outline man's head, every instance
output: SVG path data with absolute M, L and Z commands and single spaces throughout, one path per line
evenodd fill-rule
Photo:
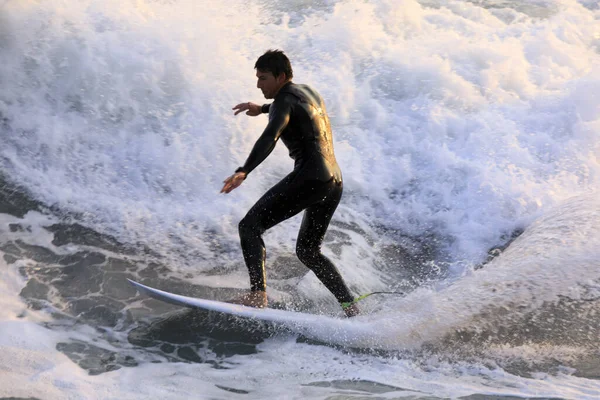
M 257 80 L 257 87 L 262 91 L 265 98 L 269 99 L 274 98 L 281 88 L 283 86 L 293 78 L 293 72 L 290 62 L 286 55 L 281 50 L 269 50 L 257 59 L 255 65 Z

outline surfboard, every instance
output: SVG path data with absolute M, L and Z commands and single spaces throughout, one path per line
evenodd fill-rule
M 184 296 L 153 288 L 132 280 L 127 279 L 139 292 L 157 300 L 179 306 L 208 310 L 234 315 L 241 317 L 275 322 L 288 323 L 308 323 L 310 324 L 322 322 L 326 320 L 330 321 L 337 318 L 331 316 L 311 314 L 294 311 L 268 308 L 257 308 L 212 300 Z
M 318 314 L 313 314 L 287 310 L 265 308 L 261 309 L 212 300 L 190 297 L 172 293 L 147 286 L 132 280 L 127 280 L 141 293 L 157 300 L 188 308 L 214 311 L 244 318 L 277 323 L 294 332 L 299 333 L 309 338 L 320 341 L 344 346 L 376 348 L 386 339 L 379 334 L 386 331 L 380 331 L 369 321 L 360 316 L 349 318 Z

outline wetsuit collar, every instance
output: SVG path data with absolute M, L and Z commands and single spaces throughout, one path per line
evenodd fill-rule
M 276 97 L 281 93 L 287 91 L 284 89 L 286 89 L 294 83 L 290 80 L 281 87 L 275 96 Z

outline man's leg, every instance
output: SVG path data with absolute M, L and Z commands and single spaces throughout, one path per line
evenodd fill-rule
M 262 236 L 265 231 L 285 220 L 297 214 L 318 200 L 319 196 L 314 189 L 314 184 L 308 184 L 300 178 L 295 173 L 291 173 L 262 196 L 242 220 L 239 225 L 239 231 L 244 258 L 249 271 L 251 291 L 266 291 L 265 263 L 266 251 Z
M 328 226 L 341 198 L 342 192 L 342 185 L 332 181 L 324 183 L 322 192 L 325 196 L 324 200 L 307 208 L 303 220 L 299 234 L 297 244 L 297 253 L 298 257 L 308 268 L 312 270 L 319 279 L 332 293 L 340 303 L 352 302 L 354 299 L 339 272 L 333 263 L 325 256 L 321 253 L 321 246 Z

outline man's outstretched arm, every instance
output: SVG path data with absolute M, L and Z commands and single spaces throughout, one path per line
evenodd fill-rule
M 268 111 L 270 105 L 268 104 L 262 105 L 262 106 L 255 103 L 248 102 L 238 104 L 231 109 L 235 111 L 234 115 L 237 115 L 242 112 L 246 111 L 246 115 L 253 116 L 257 116 Z M 224 180 L 224 185 L 220 192 L 221 193 L 228 193 L 240 186 L 243 181 L 246 177 L 246 172 L 237 172 Z
M 280 100 L 277 105 L 271 105 L 270 107 L 276 107 L 271 116 L 269 123 L 260 137 L 256 142 L 250 154 L 243 167 L 238 168 L 234 174 L 225 180 L 221 193 L 228 193 L 234 189 L 239 187 L 248 174 L 262 162 L 273 150 L 282 132 L 287 126 L 289 122 L 291 111 L 291 104 L 285 100 Z M 263 108 L 253 103 L 241 103 L 239 112 L 242 112 L 244 107 L 248 107 L 248 104 L 251 104 Z

